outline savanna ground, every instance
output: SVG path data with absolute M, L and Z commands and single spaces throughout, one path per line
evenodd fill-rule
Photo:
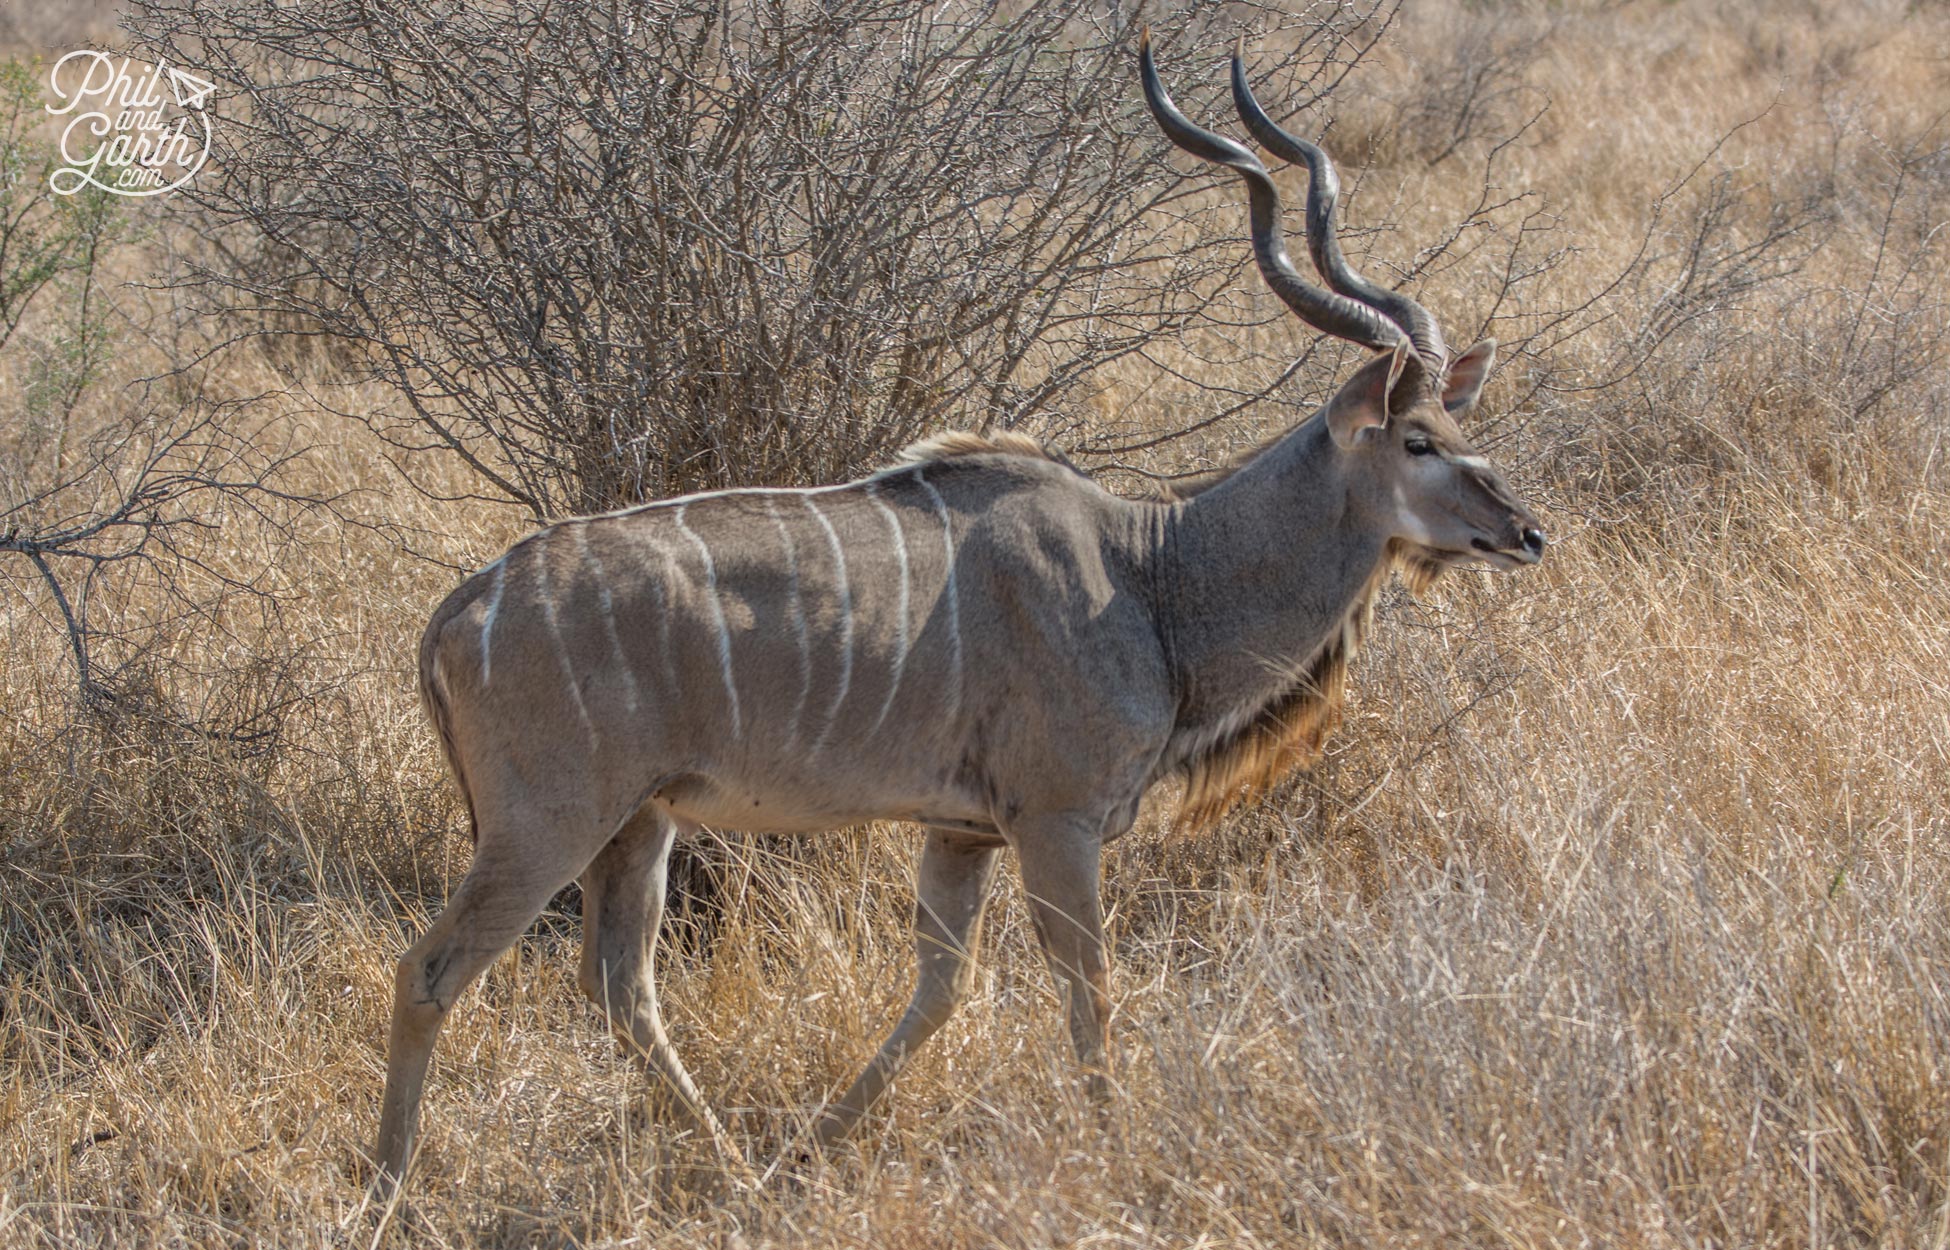
M 241 579 L 272 565 L 286 594 L 275 620 L 227 610 L 171 630 L 173 706 L 282 708 L 274 736 L 226 742 L 77 698 L 73 657 L 31 567 L 8 565 L 0 798 L 0 1242 L 9 1245 L 1939 1245 L 1950 1243 L 1950 701 L 1945 688 L 1950 533 L 1943 206 L 1950 191 L 1950 15 L 1932 5 L 1482 5 L 1424 0 L 1332 98 L 1330 141 L 1363 188 L 1350 220 L 1390 213 L 1399 233 L 1359 244 L 1400 261 L 1472 208 L 1494 150 L 1495 183 L 1547 211 L 1550 300 L 1593 309 L 1560 334 L 1543 312 L 1502 308 L 1496 247 L 1465 256 L 1417 288 L 1460 344 L 1479 326 L 1522 345 L 1491 384 L 1482 436 L 1554 538 L 1541 569 L 1454 577 L 1423 604 L 1392 594 L 1355 672 L 1353 704 L 1323 766 L 1203 837 L 1169 835 L 1161 802 L 1108 857 L 1104 893 L 1116 950 L 1115 1097 L 1101 1114 L 1079 1097 L 1056 1003 L 1012 880 L 991 910 L 975 993 L 853 1145 L 792 1181 L 716 1181 L 712 1158 L 635 1115 L 641 1086 L 574 985 L 575 900 L 566 896 L 456 1009 L 435 1062 L 410 1209 L 383 1220 L 365 1195 L 394 962 L 467 865 L 465 822 L 414 699 L 408 656 L 432 604 L 527 525 L 515 509 L 435 503 L 397 485 L 368 436 L 300 400 L 330 361 L 242 347 L 219 372 L 314 488 L 371 491 L 267 533 L 234 518 L 194 550 Z M 719 915 L 674 923 L 663 963 L 664 1006 L 690 1067 L 762 1174 L 872 1051 L 908 995 L 913 832 L 887 826 L 802 842 L 726 838 Z M 1294 419 L 1295 408 L 1268 402 L 1145 461 L 1154 472 L 1197 466 Z M 151 371 L 157 336 L 119 333 L 93 370 L 98 393 Z M 32 412 L 60 338 L 54 301 L 37 361 L 0 378 L 9 405 Z M 1103 419 L 1147 423 L 1151 377 L 1134 365 L 1099 402 Z M 138 217 L 124 278 L 169 249 L 167 218 Z M 138 612 L 152 587 L 137 575 L 104 610 Z M 1289 353 L 1304 336 L 1280 325 L 1260 331 Z M 16 40 L 56 40 L 19 13 Z

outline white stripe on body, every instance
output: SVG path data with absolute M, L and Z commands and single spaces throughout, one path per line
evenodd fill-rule
M 703 539 L 684 522 L 685 504 L 679 502 L 674 517 L 676 525 L 696 546 L 702 558 L 706 582 L 705 588 L 718 638 L 718 650 L 722 676 L 730 704 L 733 739 L 742 737 L 742 720 L 738 695 L 733 674 L 729 630 L 718 591 L 714 562 Z
M 492 586 L 480 628 L 481 678 L 484 690 L 489 685 L 491 672 L 491 633 L 501 601 L 505 582 L 506 556 L 495 562 Z
M 842 653 L 838 686 L 823 727 L 812 748 L 815 753 L 823 748 L 832 730 L 849 688 L 852 668 L 853 621 L 852 604 L 843 550 L 837 534 L 829 520 L 819 511 L 811 493 L 800 493 L 803 501 L 825 531 L 835 563 L 840 600 Z
M 659 642 L 663 680 L 662 697 L 666 704 L 674 703 L 679 697 L 678 684 L 671 647 L 671 623 L 673 614 L 668 586 L 674 583 L 679 574 L 674 560 L 667 549 L 646 533 L 640 532 L 635 535 L 638 542 L 648 546 L 654 553 L 661 567 L 660 573 L 646 579 L 656 597 L 655 611 L 658 619 Z
M 809 631 L 801 599 L 800 576 L 796 558 L 796 548 L 790 529 L 779 514 L 772 498 L 768 495 L 765 500 L 767 510 L 780 534 L 786 559 L 790 599 L 789 612 L 798 648 L 801 678 L 799 691 L 789 721 L 786 735 L 789 743 L 796 743 L 803 713 L 810 694 L 812 674 Z
M 944 499 L 932 483 L 927 480 L 921 467 L 915 467 L 914 477 L 933 503 L 942 523 L 946 573 L 944 590 L 948 613 L 948 634 L 951 658 L 952 676 L 948 693 L 946 719 L 952 720 L 958 712 L 964 680 L 963 654 L 959 615 L 958 589 L 951 516 Z
M 604 567 L 588 543 L 588 526 L 580 525 L 576 527 L 578 553 L 593 572 L 599 594 L 604 625 L 612 651 L 620 667 L 627 686 L 626 698 L 630 712 L 635 713 L 640 708 L 640 689 L 633 668 L 624 652 L 614 617 L 614 603 Z
M 588 734 L 592 749 L 598 745 L 599 735 L 587 707 L 560 632 L 558 608 L 550 585 L 543 537 L 558 531 L 545 530 L 536 536 L 534 544 L 534 555 L 538 596 L 542 605 L 544 620 L 551 636 L 556 656 L 565 676 L 569 693 Z
M 869 483 L 866 488 L 867 496 L 886 519 L 892 531 L 899 573 L 899 590 L 896 644 L 887 694 L 868 734 L 876 732 L 884 722 L 898 693 L 910 644 L 909 617 L 911 595 L 909 557 L 903 533 L 897 513 L 882 500 L 874 483 Z

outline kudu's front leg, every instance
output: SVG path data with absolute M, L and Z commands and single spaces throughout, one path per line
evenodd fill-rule
M 1054 821 L 1023 824 L 1012 830 L 1018 853 L 1023 885 L 1037 933 L 1050 968 L 1064 996 L 1071 1036 L 1085 1073 L 1086 1091 L 1099 1101 L 1108 1093 L 1105 1073 L 1106 1035 L 1110 1012 L 1107 959 L 1102 926 L 1100 882 L 1102 837 L 1098 827 L 1087 822 Z
M 823 1110 L 815 1129 L 819 1144 L 826 1147 L 844 1137 L 876 1102 L 919 1047 L 948 1019 L 968 990 L 982 912 L 990 891 L 1000 849 L 971 844 L 953 834 L 930 830 L 918 870 L 916 924 L 917 985 L 909 1007 L 874 1059 L 839 1100 Z

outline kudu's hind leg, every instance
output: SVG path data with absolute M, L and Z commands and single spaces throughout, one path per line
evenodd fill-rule
M 474 863 L 445 908 L 422 938 L 398 961 L 386 1083 L 376 1153 L 382 1191 L 403 1180 L 417 1136 L 420 1103 L 431 1054 L 442 1024 L 459 995 L 530 925 L 552 896 L 582 870 L 595 838 L 548 832 L 542 822 L 526 819 L 491 820 L 483 817 Z
M 916 923 L 917 985 L 909 1007 L 877 1055 L 842 1097 L 823 1111 L 815 1129 L 821 1146 L 830 1145 L 846 1135 L 879 1098 L 913 1054 L 947 1020 L 966 993 L 973 970 L 972 957 L 999 854 L 998 848 L 971 846 L 951 834 L 930 831 L 918 871 Z
M 665 899 L 667 861 L 679 825 L 657 805 L 646 804 L 595 857 L 584 874 L 584 939 L 580 980 L 585 993 L 602 1008 L 620 1045 L 641 1064 L 650 1080 L 656 1101 L 669 1109 L 684 1127 L 706 1133 L 720 1150 L 737 1157 L 716 1118 L 709 1111 L 671 1043 L 663 1025 L 655 985 L 655 947 Z

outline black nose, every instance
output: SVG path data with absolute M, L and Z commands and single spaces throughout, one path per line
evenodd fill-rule
M 1545 536 L 1539 528 L 1527 528 L 1522 532 L 1521 539 L 1523 547 L 1533 555 L 1541 558 L 1545 547 Z

